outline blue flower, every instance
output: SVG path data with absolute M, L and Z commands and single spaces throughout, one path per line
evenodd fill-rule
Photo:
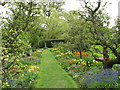
M 120 71 L 117 71 L 117 72 L 110 69 L 106 69 L 102 71 L 100 72 L 102 73 L 92 74 L 89 75 L 85 77 L 88 78 L 90 78 L 86 80 L 86 85 L 90 85 L 88 84 L 93 83 L 96 81 L 98 82 L 96 83 L 109 82 L 113 82 L 114 84 L 114 81 L 118 80 L 118 75 L 116 74 L 120 73 Z
M 97 78 L 95 79 L 101 83 L 102 81 L 102 79 L 101 78 Z
M 120 71 L 117 71 L 118 75 L 120 75 Z
M 88 86 L 89 84 L 94 82 L 94 80 L 92 79 L 88 79 L 87 78 L 86 83 Z
M 35 60 L 38 62 L 40 62 L 40 60 Z
M 113 73 L 105 72 L 104 75 L 111 75 Z
M 106 82 L 113 82 L 118 79 L 118 76 L 116 75 L 111 75 L 107 76 L 108 79 L 107 80 L 105 79 Z M 110 79 L 111 79 L 111 80 L 110 81 Z
M 12 80 L 8 80 L 8 83 L 15 83 L 17 81 Z
M 2 80 L 2 77 L 0 77 L 0 80 Z
M 30 61 L 26 61 L 29 62 L 40 62 L 40 60 L 32 60 Z

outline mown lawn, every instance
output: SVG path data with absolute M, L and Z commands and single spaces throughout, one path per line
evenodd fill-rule
M 49 50 L 44 50 L 42 56 L 40 67 L 41 67 L 41 71 L 39 73 L 38 78 L 36 82 L 34 87 L 37 88 L 77 88 L 77 85 L 73 80 L 62 68 L 58 63 L 57 61 L 53 55 Z

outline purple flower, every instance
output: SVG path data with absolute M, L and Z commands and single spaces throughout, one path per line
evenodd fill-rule
M 114 84 L 114 81 L 118 80 L 118 74 L 117 76 L 118 72 L 120 73 L 120 71 L 115 71 L 114 71 L 110 69 L 106 69 L 102 71 L 100 72 L 102 73 L 95 74 L 91 74 L 86 77 L 87 78 L 89 79 L 86 80 L 86 84 L 89 85 L 91 83 L 95 83 L 93 82 L 98 81 L 98 83 L 107 82 L 113 82 Z
M 101 78 L 97 78 L 95 79 L 101 83 L 102 81 L 102 79 Z
M 111 75 L 113 73 L 105 72 L 104 75 Z
M 118 75 L 120 75 L 120 71 L 117 71 Z
M 107 82 L 113 82 L 118 79 L 118 76 L 116 75 L 110 75 L 104 80 Z M 107 80 L 107 78 L 108 78 L 108 79 Z
M 40 62 L 40 60 L 32 60 L 30 61 L 26 61 L 29 62 Z
M 2 80 L 1 76 L 0 79 L 1 80 Z
M 15 83 L 17 81 L 12 80 L 8 80 L 8 83 Z
M 87 78 L 86 83 L 88 86 L 89 84 L 94 82 L 94 80 L 92 79 L 88 79 Z
M 40 60 L 35 60 L 38 62 L 40 62 Z

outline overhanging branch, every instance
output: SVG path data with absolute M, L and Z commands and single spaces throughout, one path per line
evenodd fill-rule
M 93 51 L 89 50 L 87 50 L 91 52 L 93 57 L 94 57 L 95 61 L 103 62 L 103 60 L 101 60 L 95 57 L 95 54 L 94 56 Z

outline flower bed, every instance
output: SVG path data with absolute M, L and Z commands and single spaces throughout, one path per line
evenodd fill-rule
M 6 69 L 6 72 L 9 74 L 3 75 L 2 80 L 2 88 L 31 88 L 33 86 L 34 82 L 37 77 L 38 73 L 41 69 L 39 66 L 40 62 L 40 59 L 42 55 L 42 51 L 39 50 L 30 54 L 32 54 L 32 56 L 24 57 L 20 58 L 15 61 L 17 61 L 15 65 L 10 64 L 12 65 L 8 66 L 10 67 Z M 9 61 L 10 63 L 10 60 Z
M 81 89 L 81 87 L 84 88 L 111 88 L 109 87 L 119 88 L 120 86 L 120 76 L 118 76 L 118 72 L 117 71 L 109 70 L 102 70 L 102 63 L 98 61 L 95 61 L 91 54 L 92 53 L 87 52 L 83 52 L 81 53 L 83 58 L 81 60 L 80 57 L 80 53 L 78 52 L 73 52 L 73 53 L 70 51 L 66 51 L 66 53 L 64 49 L 64 51 L 57 48 L 49 50 L 52 51 L 56 58 L 60 63 L 60 64 L 66 71 L 78 84 Z M 104 60 L 104 57 L 103 59 L 102 54 L 95 53 L 98 58 L 102 60 Z M 111 59 L 114 57 L 108 57 Z M 110 73 L 105 75 L 104 75 L 105 73 Z

